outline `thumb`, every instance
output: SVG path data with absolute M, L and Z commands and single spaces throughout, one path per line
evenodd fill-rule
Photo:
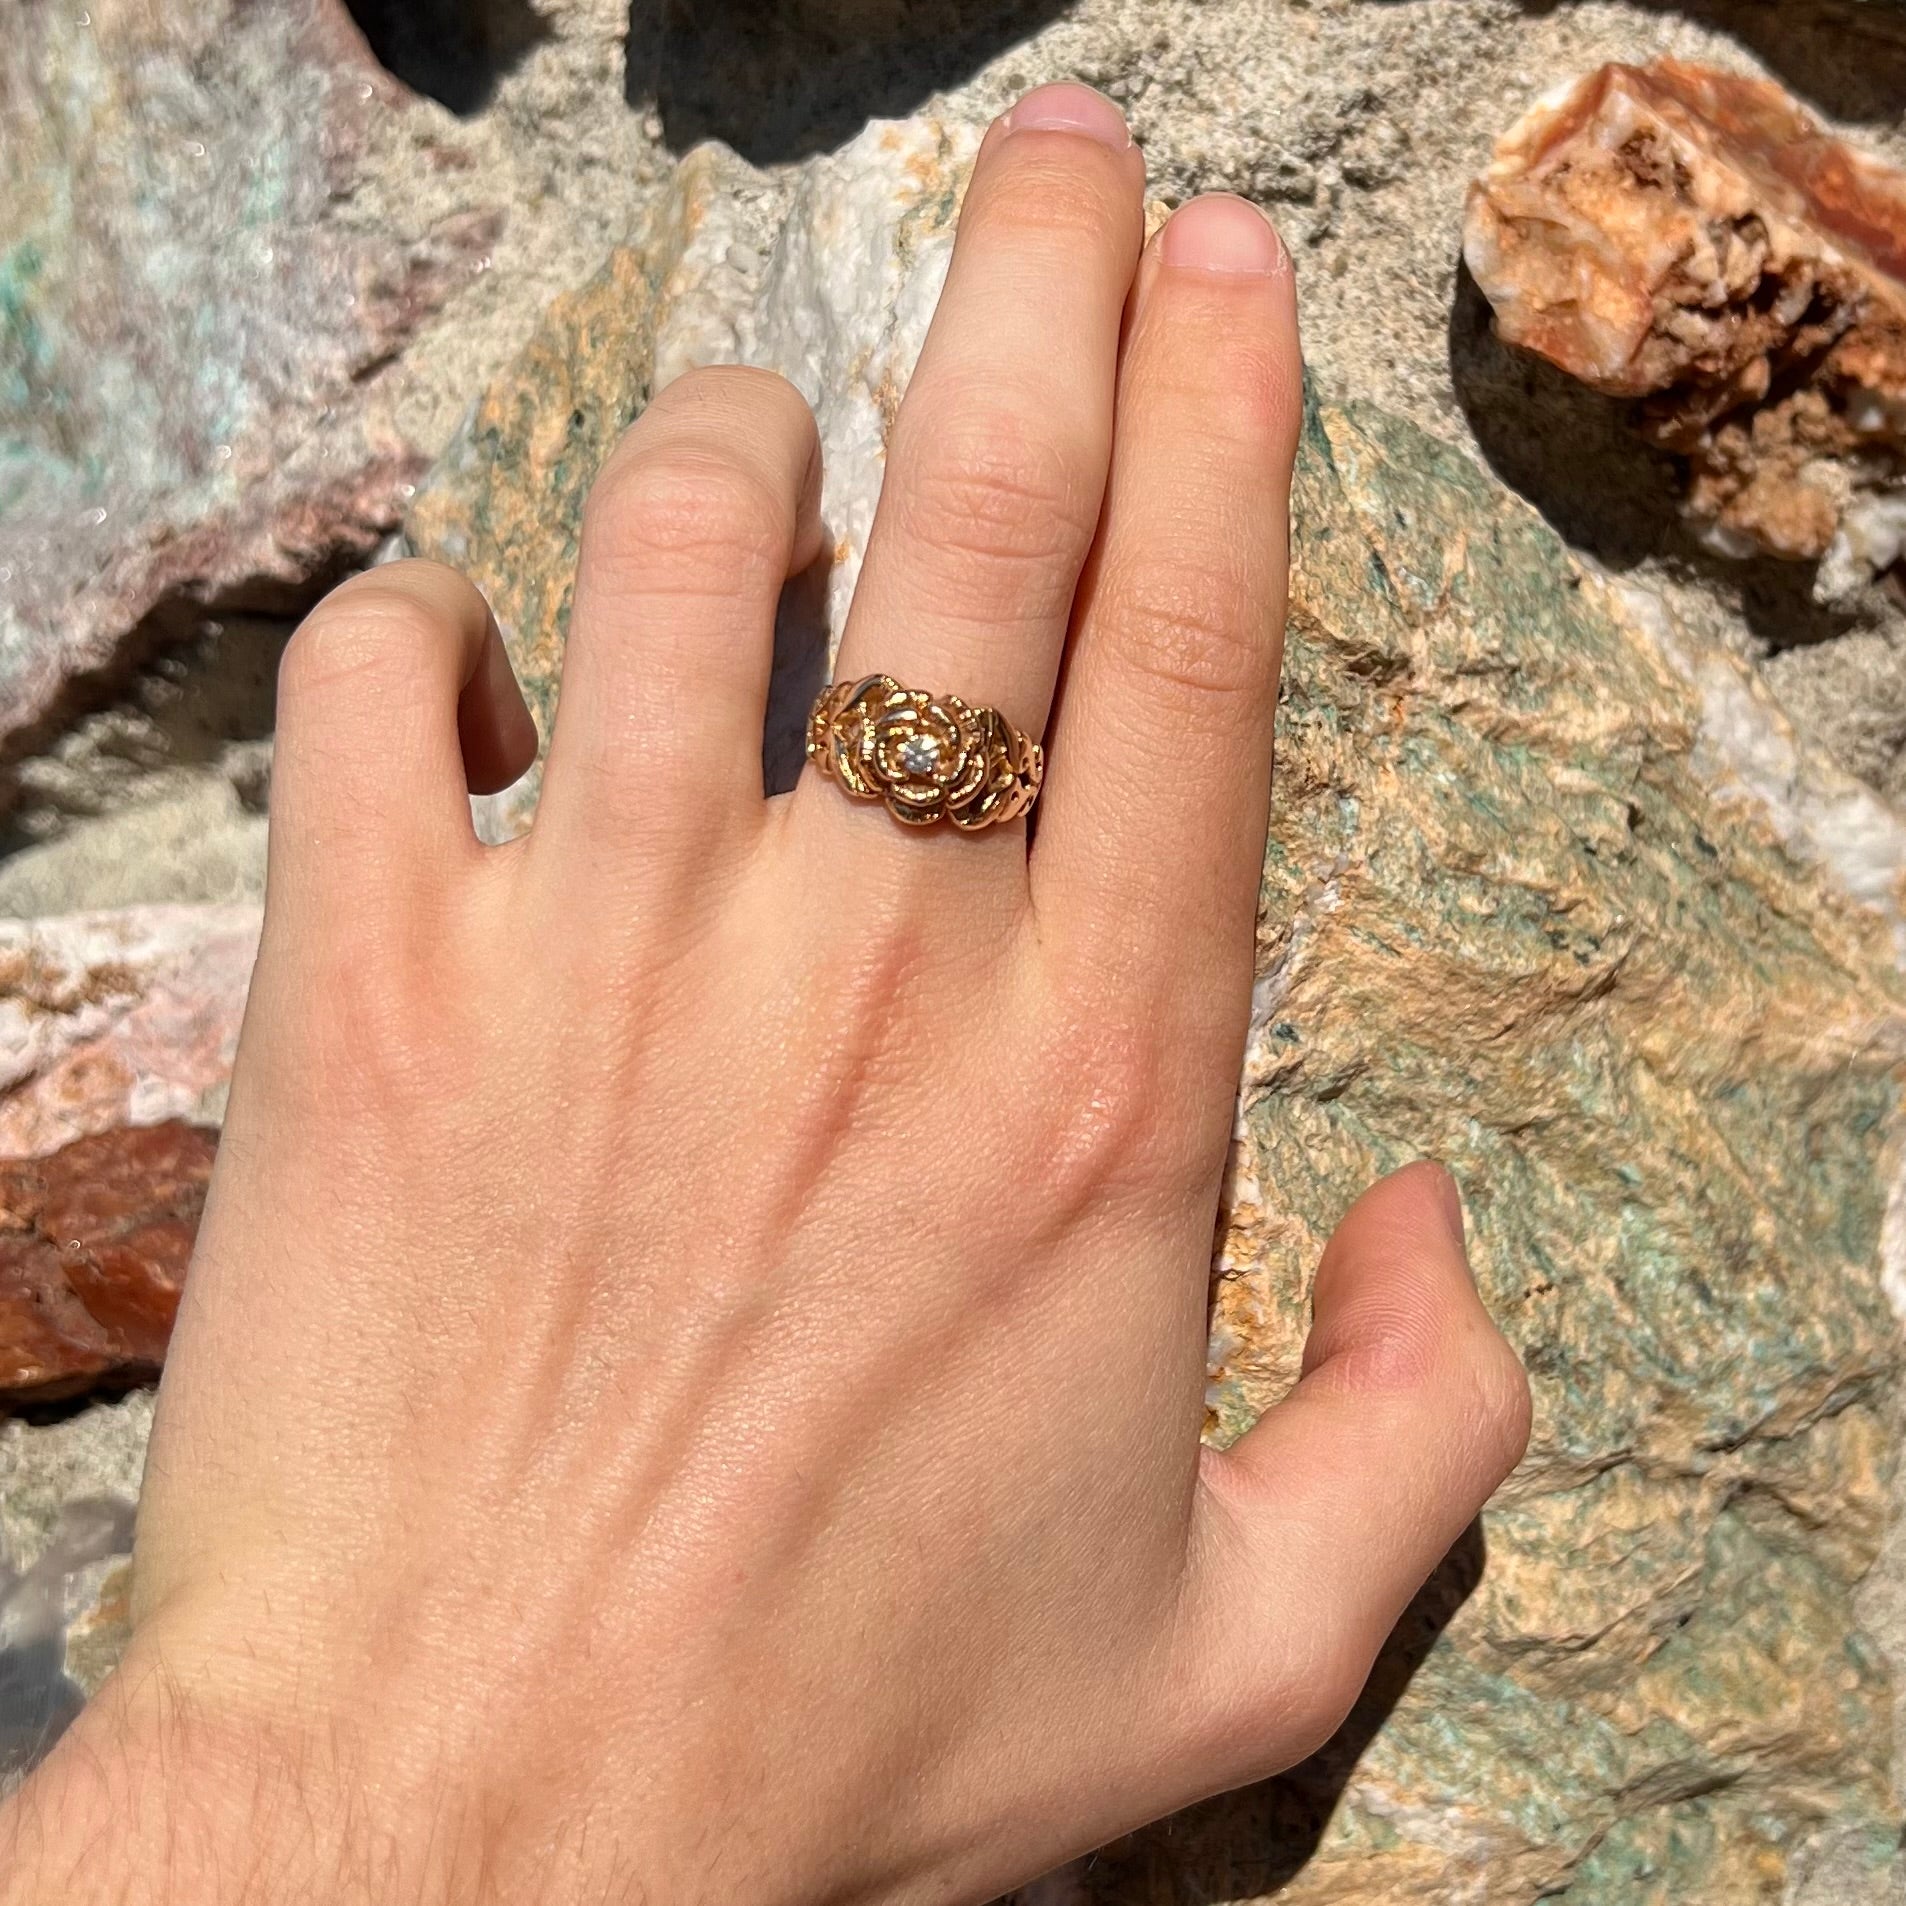
M 1326 1247 L 1314 1285 L 1312 1327 L 1298 1384 L 1230 1450 L 1205 1452 L 1188 1582 L 1201 1682 L 1223 1692 L 1224 1730 L 1244 1761 L 1231 1774 L 1246 1779 L 1291 1763 L 1328 1739 L 1355 1699 L 1381 1646 L 1412 1597 L 1524 1453 L 1531 1405 L 1524 1370 L 1481 1303 L 1467 1261 L 1460 1196 L 1444 1169 L 1425 1161 L 1381 1181 L 1356 1202 Z

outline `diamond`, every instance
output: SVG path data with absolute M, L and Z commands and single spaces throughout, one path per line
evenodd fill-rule
M 909 775 L 920 778 L 931 776 L 939 766 L 941 745 L 938 739 L 930 735 L 916 734 L 903 739 L 898 752 L 899 763 Z

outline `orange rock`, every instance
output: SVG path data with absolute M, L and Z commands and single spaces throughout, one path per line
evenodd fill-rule
M 216 1145 L 216 1133 L 178 1121 L 147 1127 L 124 1128 L 80 1139 L 50 1157 L 0 1164 L 0 1404 L 55 1402 L 106 1383 L 132 1383 L 155 1375 L 163 1360 L 192 1250 Z
M 1818 558 L 1833 552 L 1847 569 L 1869 574 L 1892 564 L 1906 535 L 1906 176 L 1834 138 L 1773 83 L 1665 59 L 1646 68 L 1610 64 L 1540 103 L 1504 137 L 1468 200 L 1464 255 L 1505 337 L 1607 394 L 1640 399 L 1638 422 L 1652 441 L 1688 462 L 1687 511 L 1725 553 Z

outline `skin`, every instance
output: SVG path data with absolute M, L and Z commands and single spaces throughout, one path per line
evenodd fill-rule
M 989 702 L 1048 742 L 1038 830 L 910 831 L 814 774 L 769 800 L 759 768 L 776 594 L 822 551 L 813 419 L 786 383 L 745 369 L 694 372 L 661 393 L 603 471 L 588 509 L 560 716 L 534 831 L 504 848 L 477 843 L 465 799 L 521 773 L 535 739 L 483 600 L 454 572 L 410 562 L 349 581 L 311 615 L 283 663 L 266 929 L 209 1209 L 159 1408 L 137 1545 L 138 1626 L 123 1667 L 0 1821 L 3 1903 L 979 1902 L 1178 1805 L 1290 1766 L 1334 1731 L 1405 1603 L 1522 1453 L 1528 1390 L 1468 1276 L 1455 1186 L 1427 1162 L 1376 1185 L 1345 1217 L 1318 1270 L 1302 1380 L 1232 1451 L 1201 1449 L 1207 1267 L 1248 1006 L 1285 592 L 1287 498 L 1301 392 L 1292 268 L 1270 225 L 1240 200 L 1194 201 L 1141 254 L 1143 163 L 1109 101 L 1073 86 L 1041 89 L 988 134 L 943 300 L 893 435 L 881 508 L 838 666 Z

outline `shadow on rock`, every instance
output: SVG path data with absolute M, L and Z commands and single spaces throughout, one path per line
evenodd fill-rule
M 1815 565 L 1770 557 L 1718 558 L 1692 535 L 1680 514 L 1681 474 L 1673 457 L 1649 448 L 1629 425 L 1627 402 L 1602 396 L 1535 355 L 1507 345 L 1495 334 L 1489 304 L 1465 267 L 1459 264 L 1448 333 L 1451 380 L 1478 449 L 1497 477 L 1536 508 L 1571 548 L 1616 574 L 1655 560 L 1701 580 L 1738 606 L 1753 633 L 1775 650 L 1807 646 L 1845 634 L 1853 616 L 1813 600 Z
M 1459 266 L 1449 329 L 1449 364 L 1456 393 L 1480 452 L 1501 479 L 1535 506 L 1568 543 L 1613 570 L 1626 571 L 1681 540 L 1676 474 L 1672 459 L 1649 448 L 1629 428 L 1625 403 L 1603 396 L 1533 354 L 1508 346 L 1495 334 L 1490 306 L 1465 266 Z
M 499 79 L 551 32 L 529 0 L 345 0 L 345 5 L 380 65 L 413 91 L 433 99 L 461 117 L 473 114 L 488 102 Z
M 1038 31 L 1067 10 L 1068 0 L 632 0 L 626 82 L 631 104 L 653 104 L 661 115 L 667 145 L 677 153 L 708 137 L 720 139 L 756 165 L 792 161 L 835 148 L 853 136 L 869 119 L 909 115 L 934 93 L 963 81 L 993 57 Z
M 1329 1743 L 1310 1759 L 1270 1781 L 1203 1803 L 1105 1849 L 1086 1864 L 1082 1894 L 1096 1906 L 1209 1906 L 1273 1894 L 1297 1876 L 1319 1846 L 1345 1787 L 1449 1622 L 1479 1584 L 1487 1560 L 1483 1526 L 1478 1520 L 1460 1538 L 1395 1626 L 1352 1713 Z

